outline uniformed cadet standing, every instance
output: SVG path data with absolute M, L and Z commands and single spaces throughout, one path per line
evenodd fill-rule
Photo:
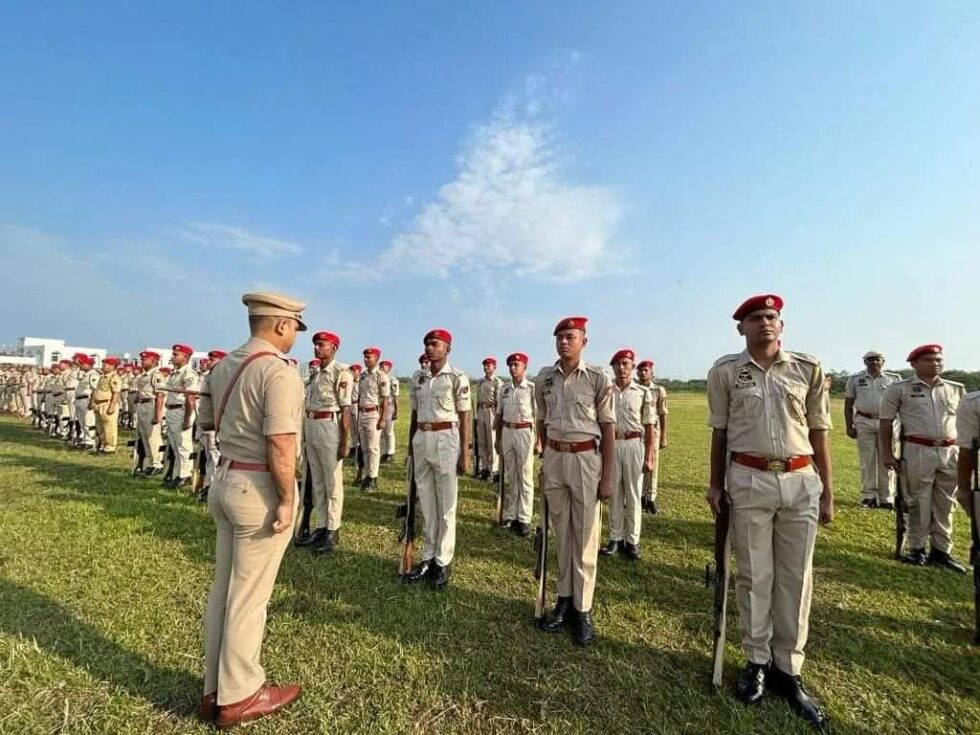
M 95 412 L 98 445 L 95 451 L 101 453 L 110 454 L 116 451 L 118 428 L 118 417 L 121 398 L 120 394 L 122 383 L 120 378 L 116 371 L 119 359 L 115 357 L 106 357 L 102 362 L 102 374 L 91 397 L 89 409 Z
M 387 403 L 385 427 L 381 439 L 381 463 L 389 463 L 394 459 L 396 451 L 395 426 L 398 415 L 398 398 L 400 394 L 400 388 L 399 381 L 396 376 L 392 375 L 393 363 L 389 360 L 380 361 L 380 367 L 389 378 L 389 399 Z
M 130 392 L 133 381 L 132 376 L 132 367 L 127 363 L 121 363 L 116 370 L 121 382 L 119 419 L 121 427 L 130 427 L 133 425 L 132 414 L 132 408 L 130 402 Z
M 344 499 L 343 472 L 343 461 L 347 454 L 351 430 L 350 411 L 353 377 L 347 366 L 334 360 L 340 345 L 340 336 L 322 330 L 313 335 L 314 350 L 319 362 L 316 376 L 306 385 L 305 404 L 305 417 L 303 441 L 305 456 L 309 464 L 313 487 L 305 490 L 312 493 L 313 508 L 317 521 L 314 533 L 296 540 L 296 546 L 309 546 L 318 554 L 329 553 L 339 541 Z
M 387 406 L 390 394 L 390 382 L 387 374 L 377 365 L 382 351 L 376 347 L 370 347 L 363 350 L 364 370 L 360 376 L 358 392 L 358 420 L 357 425 L 364 466 L 364 473 L 361 487 L 369 492 L 376 490 L 381 451 L 381 435 L 385 425 Z
M 193 425 L 195 418 L 195 409 L 200 388 L 199 377 L 190 366 L 190 360 L 193 350 L 189 345 L 175 344 L 172 348 L 171 362 L 174 368 L 166 383 L 166 398 L 167 446 L 174 459 L 174 465 L 171 479 L 164 482 L 165 487 L 178 488 L 189 484 L 193 468 L 190 456 L 193 450 Z
M 199 440 L 201 451 L 205 451 L 205 476 L 199 497 L 202 502 L 206 502 L 210 487 L 214 480 L 220 459 L 220 450 L 217 444 L 215 432 L 211 430 L 205 430 L 199 426 Z M 206 360 L 202 360 L 204 372 L 201 377 L 200 390 L 202 394 L 210 390 L 208 378 L 210 372 L 218 362 L 226 356 L 227 352 L 217 349 L 213 349 L 208 352 Z
M 70 365 L 70 360 L 62 360 L 52 367 L 55 377 L 51 382 L 51 407 L 49 412 L 53 419 L 50 432 L 52 436 L 60 436 L 64 431 L 69 418 L 67 391 L 65 382 Z
M 128 415 L 127 425 L 135 431 L 138 425 L 138 412 L 137 399 L 138 395 L 137 384 L 143 374 L 143 370 L 141 364 L 129 366 L 129 370 L 128 381 L 124 381 L 124 389 L 127 391 Z
M 161 423 L 163 416 L 166 380 L 159 366 L 161 355 L 153 350 L 145 350 L 139 353 L 143 371 L 133 382 L 135 393 L 131 401 L 136 417 L 136 440 L 142 444 L 144 455 L 144 464 L 142 474 L 148 478 L 163 473 L 163 462 L 160 447 L 162 442 Z
M 606 557 L 618 553 L 633 561 L 640 558 L 639 548 L 642 519 L 642 485 L 644 473 L 652 470 L 652 458 L 654 449 L 654 427 L 657 421 L 654 404 L 654 392 L 633 381 L 635 353 L 632 349 L 621 349 L 614 354 L 610 362 L 615 376 L 612 394 L 616 419 L 615 434 L 615 459 L 613 477 L 613 494 L 610 505 L 609 518 L 610 535 L 608 543 L 598 552 Z
M 351 413 L 352 430 L 351 435 L 351 449 L 349 455 L 354 457 L 359 446 L 358 413 L 359 389 L 359 384 L 360 376 L 363 368 L 359 363 L 355 363 L 349 366 L 353 379 Z M 359 485 L 363 479 L 363 464 L 358 464 L 357 473 L 355 479 L 355 483 Z
M 205 616 L 205 677 L 200 713 L 205 720 L 215 718 L 218 728 L 226 728 L 273 713 L 297 699 L 300 686 L 269 686 L 259 661 L 269 601 L 296 512 L 295 478 L 303 402 L 303 385 L 298 373 L 289 366 L 285 353 L 294 345 L 297 331 L 307 331 L 302 319 L 303 304 L 280 294 L 250 293 L 241 297 L 249 312 L 250 340 L 215 365 L 208 378 L 209 393 L 200 397 L 200 422 L 205 431 L 215 430 L 223 458 L 209 495 L 208 506 L 217 526 L 215 573 Z
M 495 357 L 486 357 L 482 362 L 484 377 L 476 382 L 476 436 L 479 466 L 475 470 L 477 476 L 484 480 L 492 480 L 496 483 L 499 464 L 497 452 L 494 446 L 497 399 L 503 382 L 495 374 L 497 363 Z
M 907 357 L 916 376 L 893 383 L 886 389 L 879 416 L 879 448 L 888 467 L 905 473 L 904 487 L 909 505 L 909 537 L 910 553 L 902 560 L 913 565 L 935 564 L 961 573 L 966 571 L 962 564 L 951 556 L 953 523 L 957 482 L 958 449 L 956 445 L 956 411 L 966 391 L 963 384 L 941 378 L 944 360 L 942 347 L 935 343 L 914 348 Z M 900 420 L 903 430 L 904 467 L 900 467 L 893 451 L 893 425 L 896 418 Z M 927 539 L 931 543 L 928 557 L 925 550 Z
M 470 387 L 467 376 L 447 362 L 453 339 L 446 329 L 433 329 L 426 334 L 423 341 L 430 364 L 427 370 L 417 372 L 409 388 L 411 415 L 409 434 L 419 506 L 423 516 L 424 547 L 420 563 L 413 568 L 405 580 L 412 583 L 430 579 L 437 589 L 448 585 L 456 540 L 456 514 L 458 490 L 458 475 L 468 471 L 471 402 Z
M 782 695 L 796 712 L 819 728 L 825 720 L 819 706 L 808 695 L 800 677 L 808 634 L 812 587 L 812 561 L 818 523 L 830 523 L 833 518 L 832 478 L 828 436 L 832 423 L 824 401 L 824 374 L 816 357 L 781 349 L 783 299 L 775 294 L 752 297 L 739 306 L 733 316 L 746 343 L 745 351 L 720 357 L 708 373 L 707 388 L 712 435 L 710 484 L 707 498 L 715 514 L 725 493 L 732 509 L 730 526 L 737 568 L 735 587 L 739 609 L 743 649 L 748 661 L 737 685 L 738 697 L 747 704 L 757 703 L 768 690 Z
M 587 343 L 585 317 L 568 317 L 558 323 L 553 332 L 559 359 L 555 364 L 542 368 L 534 382 L 537 405 L 537 452 L 543 453 L 542 468 L 545 497 L 558 548 L 557 601 L 553 612 L 538 624 L 546 632 L 560 632 L 566 625 L 574 627 L 576 645 L 586 646 L 595 639 L 592 610 L 601 526 L 601 502 L 612 498 L 615 454 L 615 416 L 611 381 L 603 369 L 584 363 L 582 352 Z
M 534 479 L 533 475 L 536 410 L 534 384 L 525 376 L 529 360 L 527 354 L 516 352 L 509 355 L 506 361 L 512 380 L 512 384 L 503 386 L 499 395 L 496 410 L 496 436 L 495 447 L 502 460 L 505 474 L 505 486 L 509 491 L 505 497 L 503 526 L 508 527 L 518 536 L 527 536 L 533 513 Z
M 657 504 L 660 461 L 660 450 L 667 448 L 667 419 L 668 413 L 666 388 L 654 382 L 654 362 L 650 360 L 644 360 L 637 364 L 637 375 L 639 383 L 650 391 L 654 404 L 654 410 L 658 421 L 653 428 L 653 443 L 652 470 L 643 470 L 643 498 L 641 504 L 643 511 L 655 515 L 659 512 Z
M 39 377 L 38 373 L 34 367 L 28 367 L 25 372 L 25 380 L 23 386 L 23 392 L 25 405 L 24 410 L 25 417 L 32 415 L 37 411 L 36 398 L 37 394 Z
M 95 443 L 95 414 L 90 408 L 90 400 L 99 383 L 99 373 L 93 369 L 94 360 L 87 355 L 81 355 L 79 359 L 80 367 L 75 395 L 75 413 L 80 432 L 80 440 L 77 446 L 81 449 L 91 449 Z
M 895 473 L 884 464 L 885 456 L 878 451 L 879 412 L 887 387 L 902 379 L 897 373 L 883 371 L 884 356 L 876 350 L 870 350 L 862 357 L 866 369 L 849 377 L 845 386 L 844 399 L 844 413 L 847 436 L 856 440 L 860 465 L 862 488 L 861 507 L 893 509 L 895 493 Z M 893 454 L 898 446 L 893 445 Z

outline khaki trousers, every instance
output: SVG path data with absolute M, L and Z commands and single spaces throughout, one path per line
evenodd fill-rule
M 144 463 L 146 468 L 161 468 L 163 464 L 160 448 L 162 442 L 161 427 L 159 423 L 152 424 L 155 408 L 155 403 L 151 401 L 143 403 L 136 404 L 137 422 L 137 438 L 143 445 L 145 459 Z
M 398 400 L 396 396 L 390 396 L 388 400 L 388 408 L 386 411 L 386 423 L 381 436 L 381 454 L 384 455 L 394 456 L 396 451 L 395 426 L 395 422 L 392 417 L 394 402 Z
M 495 421 L 495 414 L 493 409 L 477 409 L 476 422 L 477 442 L 479 457 L 479 466 L 476 470 L 488 470 L 494 473 L 498 471 L 498 457 L 494 443 L 495 435 L 494 431 Z
M 340 425 L 337 419 L 312 419 L 306 418 L 304 428 L 305 456 L 309 463 L 312 480 L 312 494 L 314 513 L 316 517 L 315 529 L 324 528 L 333 532 L 341 528 L 344 499 L 343 464 L 336 458 L 340 440 Z
M 380 462 L 381 432 L 377 427 L 379 416 L 379 410 L 369 412 L 361 411 L 358 418 L 357 427 L 364 463 L 365 477 L 375 479 L 378 475 Z
M 504 427 L 502 431 L 502 442 L 503 465 L 505 473 L 506 492 L 504 506 L 504 520 L 515 520 L 525 523 L 530 523 L 533 512 L 533 498 L 534 494 L 533 477 L 534 454 L 533 456 L 534 434 L 531 428 L 515 429 Z
M 353 449 L 359 446 L 359 413 L 355 404 L 353 402 L 350 408 L 350 420 L 353 431 L 351 431 L 350 442 L 351 449 Z
M 193 450 L 193 427 L 183 430 L 184 408 L 170 409 L 166 411 L 167 435 L 167 444 L 174 456 L 174 466 L 172 475 L 173 479 L 185 479 L 191 476 L 193 469 L 193 464 L 190 456 Z
M 601 506 L 597 496 L 601 467 L 601 458 L 597 450 L 563 454 L 546 447 L 543 460 L 544 490 L 548 503 L 551 524 L 554 528 L 557 545 L 558 575 L 557 594 L 562 597 L 572 597 L 576 611 L 584 612 L 592 609 L 601 526 Z
M 117 438 L 118 434 L 118 406 L 112 414 L 107 413 L 111 402 L 107 401 L 104 403 L 94 405 L 96 421 L 96 428 L 100 446 L 104 450 L 110 452 L 116 451 Z
M 441 566 L 448 566 L 454 558 L 456 535 L 456 514 L 458 489 L 457 468 L 460 453 L 458 427 L 454 424 L 452 429 L 437 431 L 416 431 L 413 440 L 414 468 L 419 505 L 424 521 L 423 527 L 424 547 L 421 557 L 422 561 L 434 559 Z
M 654 427 L 653 432 L 653 436 L 652 473 L 642 469 L 643 477 L 642 484 L 643 489 L 642 494 L 645 499 L 656 501 L 658 493 L 659 465 L 659 427 Z
M 798 675 L 802 669 L 809 628 L 809 617 L 812 593 L 812 559 L 816 538 L 822 482 L 812 466 L 796 472 L 772 474 L 731 463 L 726 478 L 726 487 L 731 503 L 731 531 L 736 562 L 735 589 L 739 608 L 743 650 L 750 662 L 764 664 L 772 659 L 778 668 L 789 674 Z
M 216 432 L 212 431 L 205 431 L 200 433 L 200 440 L 201 451 L 205 451 L 205 470 L 204 487 L 209 488 L 214 481 L 220 458 L 220 452 L 217 446 L 216 436 Z
M 895 494 L 895 473 L 884 465 L 884 457 L 879 450 L 878 433 L 878 422 L 862 417 L 854 417 L 854 424 L 857 434 L 856 442 L 858 451 L 862 485 L 862 500 L 876 500 L 880 502 L 894 502 Z M 892 449 L 897 453 L 898 446 L 896 441 Z M 899 436 L 897 430 L 894 436 Z
M 289 528 L 276 535 L 271 531 L 278 500 L 272 475 L 266 472 L 248 472 L 219 468 L 209 493 L 208 506 L 216 525 L 215 574 L 208 600 L 204 622 L 205 644 L 204 694 L 216 692 L 219 706 L 235 703 L 251 695 L 265 683 L 265 672 L 259 661 L 268 605 L 283 555 L 292 537 Z
M 912 549 L 924 549 L 928 540 L 932 549 L 949 553 L 952 548 L 953 515 L 955 508 L 955 496 L 957 485 L 957 472 L 958 450 L 957 446 L 943 447 L 928 447 L 906 442 L 904 448 L 907 499 L 909 503 L 909 542 Z
M 639 438 L 627 440 L 615 440 L 615 461 L 613 469 L 613 493 L 609 513 L 610 541 L 623 541 L 635 545 L 639 545 L 642 519 L 641 493 L 644 446 L 643 441 Z
M 75 406 L 75 414 L 80 430 L 81 443 L 86 446 L 90 446 L 94 444 L 95 415 L 93 411 L 88 410 L 89 397 L 81 399 L 76 399 Z

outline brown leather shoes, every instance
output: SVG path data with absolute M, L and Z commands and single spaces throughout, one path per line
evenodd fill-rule
M 198 715 L 202 720 L 209 721 L 214 720 L 217 713 L 217 693 L 213 692 L 202 697 L 199 703 Z
M 287 706 L 298 698 L 302 688 L 298 685 L 275 686 L 263 685 L 259 690 L 249 697 L 236 703 L 228 705 L 218 706 L 216 724 L 218 729 L 230 729 L 244 722 L 257 719 L 276 712 Z

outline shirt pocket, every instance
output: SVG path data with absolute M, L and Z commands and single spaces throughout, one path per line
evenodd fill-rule
M 953 395 L 945 398 L 943 402 L 945 407 L 945 411 L 947 415 L 956 415 L 958 408 L 960 399 L 958 395 Z
M 596 421 L 596 408 L 594 400 L 590 398 L 576 398 L 574 405 L 576 418 L 587 421 Z
M 451 381 L 447 380 L 439 380 L 432 386 L 432 391 L 436 406 L 443 411 L 455 411 L 455 400 L 453 394 L 453 387 Z
M 730 410 L 732 417 L 748 419 L 753 419 L 762 415 L 763 411 L 764 395 L 762 388 L 755 386 L 749 387 L 737 388 L 732 391 L 732 401 Z

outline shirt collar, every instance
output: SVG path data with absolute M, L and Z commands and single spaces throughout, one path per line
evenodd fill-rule
M 571 372 L 573 373 L 585 370 L 586 364 L 584 360 L 580 356 L 580 359 L 576 366 Z M 566 375 L 562 369 L 560 360 L 555 361 L 555 366 L 558 372 L 564 375 Z
M 791 354 L 781 348 L 779 348 L 773 360 L 773 364 L 784 362 L 793 362 L 794 360 Z M 738 364 L 742 365 L 747 364 L 753 364 L 759 366 L 746 348 L 739 354 Z
M 253 336 L 248 340 L 244 346 L 249 352 L 264 351 L 268 351 L 273 353 L 281 358 L 286 359 L 284 354 L 273 345 L 266 340 Z

